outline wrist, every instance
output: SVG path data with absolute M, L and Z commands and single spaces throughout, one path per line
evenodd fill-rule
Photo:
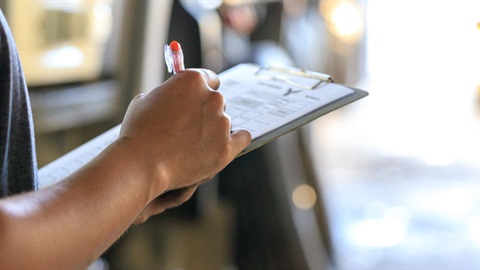
M 124 160 L 123 164 L 129 168 L 127 172 L 131 173 L 136 180 L 144 184 L 144 188 L 148 193 L 148 202 L 149 202 L 167 191 L 169 186 L 168 179 L 165 172 L 152 156 L 147 149 L 142 148 L 140 143 L 129 137 L 125 136 L 121 136 L 111 145 L 118 150 L 117 155 L 120 155 L 122 160 Z

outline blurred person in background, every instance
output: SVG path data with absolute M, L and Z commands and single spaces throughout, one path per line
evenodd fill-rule
M 202 69 L 182 71 L 149 93 L 136 96 L 130 105 L 125 116 L 119 138 L 93 160 L 63 181 L 42 190 L 37 190 L 37 170 L 32 118 L 26 84 L 14 41 L 2 12 L 0 12 L 0 237 L 0 268 L 30 269 L 35 268 L 53 268 L 64 269 L 86 267 L 99 256 L 133 224 L 144 222 L 151 216 L 183 203 L 190 198 L 199 185 L 209 180 L 229 163 L 250 143 L 251 135 L 243 130 L 231 133 L 231 120 L 224 113 L 224 100 L 220 93 L 215 91 L 219 86 L 219 79 L 212 71 Z

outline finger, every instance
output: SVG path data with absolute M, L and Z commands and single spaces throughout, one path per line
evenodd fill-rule
M 129 105 L 131 105 L 137 102 L 146 96 L 146 93 L 140 93 L 138 94 L 131 100 Z
M 231 140 L 233 144 L 232 156 L 232 160 L 243 150 L 249 145 L 252 139 L 251 133 L 249 131 L 245 130 L 238 130 L 231 133 Z
M 192 197 L 198 186 L 199 185 L 192 185 L 192 186 L 176 190 L 173 190 L 161 195 L 148 204 L 142 212 L 136 219 L 133 224 L 140 224 L 146 221 L 152 216 L 159 214 L 170 208 L 176 207 L 182 204 L 187 201 Z
M 160 196 L 154 200 L 151 204 L 152 208 L 151 211 L 152 215 L 157 214 L 164 210 L 171 208 L 176 207 L 182 204 L 191 198 L 199 185 L 194 185 L 192 186 L 183 188 L 175 190 L 170 191 Z
M 218 89 L 220 85 L 220 80 L 216 73 L 213 72 L 213 71 L 206 69 L 191 69 L 201 73 L 208 85 L 212 90 L 218 90 Z
M 135 101 L 142 98 L 146 95 L 146 93 L 142 93 L 144 92 L 138 94 L 132 99 Z

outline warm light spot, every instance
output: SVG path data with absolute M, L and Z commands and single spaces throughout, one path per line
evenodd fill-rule
M 292 195 L 292 199 L 295 206 L 301 209 L 307 209 L 311 208 L 315 205 L 317 197 L 315 191 L 311 186 L 307 185 L 301 185 L 297 187 L 293 191 Z
M 353 1 L 321 1 L 319 7 L 320 11 L 326 20 L 327 29 L 333 34 L 345 42 L 352 43 L 358 42 L 361 38 L 363 36 L 365 24 L 362 10 L 359 4 Z

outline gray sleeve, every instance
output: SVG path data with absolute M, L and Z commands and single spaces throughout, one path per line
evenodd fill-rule
M 15 45 L 13 38 L 4 16 L 0 9 L 0 197 L 12 195 L 31 190 L 36 189 L 37 185 L 37 168 L 35 146 L 33 123 L 27 88 L 18 54 Z

